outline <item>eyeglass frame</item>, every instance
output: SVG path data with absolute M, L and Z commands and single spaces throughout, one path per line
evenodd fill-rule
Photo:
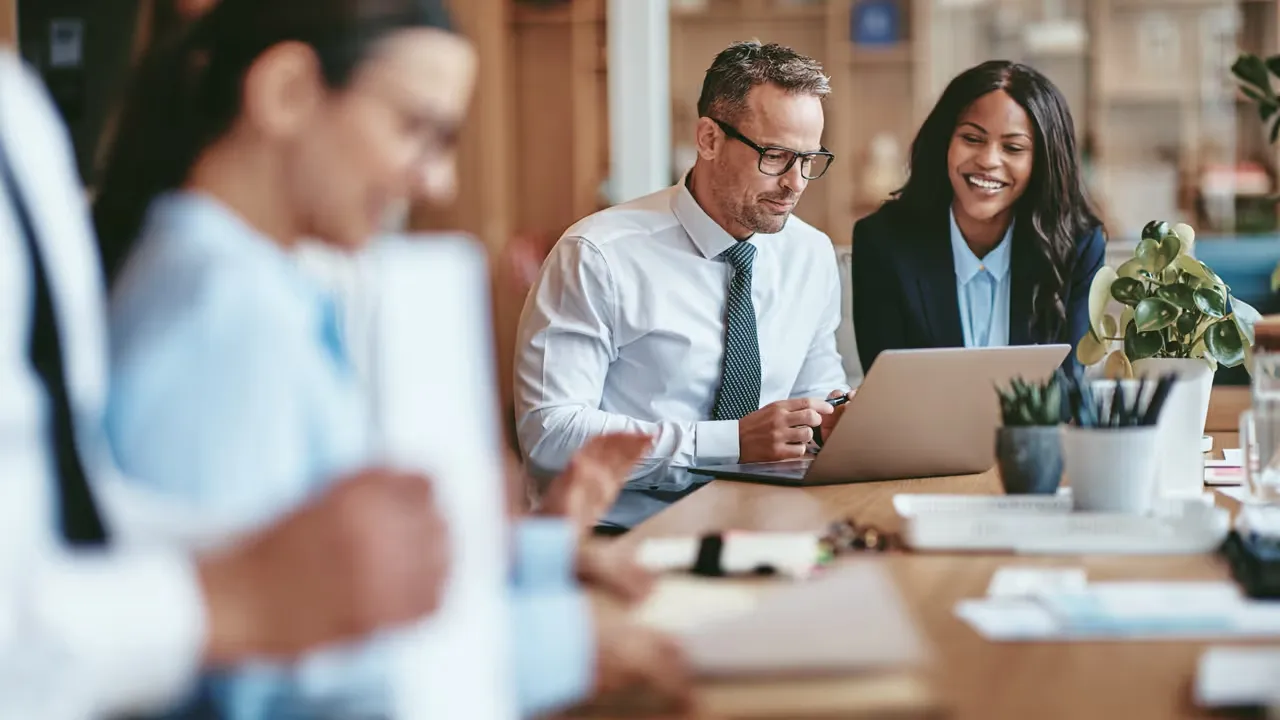
M 835 160 L 835 155 L 822 145 L 819 150 L 803 152 L 790 148 L 779 146 L 762 146 L 748 138 L 733 126 L 728 123 L 716 118 L 709 118 L 724 132 L 727 137 L 737 140 L 758 153 L 758 171 L 767 176 L 774 177 L 780 177 L 787 174 L 795 165 L 797 161 L 801 162 L 801 176 L 810 181 L 819 179 L 825 175 Z M 763 170 L 763 164 L 766 153 L 771 151 L 779 151 L 791 153 L 792 157 L 784 169 L 776 174 Z M 827 164 L 820 175 L 811 178 L 805 174 L 803 161 L 806 157 L 827 157 Z

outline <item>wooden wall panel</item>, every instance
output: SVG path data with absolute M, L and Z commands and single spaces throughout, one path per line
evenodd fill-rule
M 0 44 L 16 47 L 18 37 L 17 0 L 0 0 Z

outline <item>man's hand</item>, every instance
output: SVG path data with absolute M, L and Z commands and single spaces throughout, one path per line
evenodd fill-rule
M 674 639 L 665 634 L 638 624 L 631 620 L 612 602 L 596 599 L 593 603 L 597 647 L 595 695 L 606 695 L 626 690 L 641 689 L 655 693 L 659 699 L 680 709 L 687 709 L 692 703 L 692 676 L 682 649 Z
M 577 564 L 578 579 L 588 587 L 605 593 L 624 604 L 633 605 L 641 601 L 650 594 L 657 578 L 637 562 L 631 549 L 622 544 L 610 541 L 587 540 L 583 541 L 578 551 Z
M 830 438 L 839 420 L 842 416 L 848 403 L 833 407 L 834 411 L 829 415 L 823 416 L 820 432 L 820 440 L 823 442 Z M 839 390 L 832 391 L 827 398 L 828 401 L 847 396 L 851 400 L 856 392 L 856 388 L 846 393 Z
M 352 639 L 386 628 L 410 622 L 437 610 L 446 580 L 449 554 L 446 524 L 437 508 L 428 480 L 418 475 L 372 470 L 342 481 L 317 500 L 227 550 L 199 559 L 197 572 L 204 591 L 209 622 L 206 664 L 228 664 L 250 657 L 289 659 L 320 646 Z
M 822 425 L 824 416 L 831 416 L 835 409 L 825 401 L 811 398 L 800 398 L 774 402 L 742 418 L 739 422 L 739 456 L 742 463 L 771 461 L 800 458 L 806 454 L 808 444 L 814 437 L 813 429 Z
M 590 531 L 611 508 L 632 470 L 651 447 L 652 438 L 646 434 L 628 433 L 595 436 L 573 456 L 564 472 L 551 482 L 544 496 L 540 513 L 564 516 L 583 532 Z

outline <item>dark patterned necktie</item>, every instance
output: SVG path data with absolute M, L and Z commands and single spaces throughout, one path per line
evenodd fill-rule
M 98 546 L 107 543 L 108 534 L 95 504 L 75 438 L 73 417 L 65 375 L 62 344 L 49 282 L 30 213 L 5 153 L 0 148 L 0 171 L 3 181 L 3 190 L 8 196 L 27 249 L 34 293 L 34 307 L 29 359 L 47 393 L 49 427 L 59 491 L 59 515 L 62 533 L 68 543 L 78 546 Z
M 751 296 L 753 262 L 756 249 L 750 242 L 740 241 L 720 255 L 734 268 L 728 290 L 725 325 L 725 350 L 720 384 L 713 412 L 713 420 L 736 420 L 759 409 L 761 371 L 755 312 Z

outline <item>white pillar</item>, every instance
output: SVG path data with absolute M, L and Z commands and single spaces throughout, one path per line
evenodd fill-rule
M 607 20 L 608 32 L 608 85 L 610 128 L 610 199 L 615 203 L 625 202 L 653 192 L 671 184 L 671 164 L 670 19 L 669 0 L 609 0 Z

